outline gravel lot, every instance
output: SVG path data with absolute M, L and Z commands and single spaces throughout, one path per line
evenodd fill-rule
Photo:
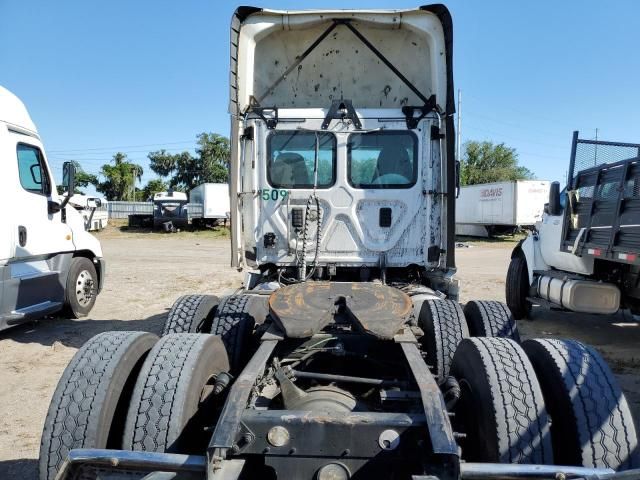
M 243 276 L 229 267 L 228 239 L 219 237 L 215 232 L 185 232 L 172 235 L 121 232 L 112 227 L 99 234 L 108 263 L 107 282 L 89 319 L 80 320 L 50 319 L 0 332 L 0 478 L 35 478 L 40 437 L 49 401 L 59 377 L 76 350 L 91 336 L 106 330 L 142 330 L 160 333 L 166 313 L 176 298 L 182 294 L 206 292 L 221 294 L 230 293 L 240 285 Z M 523 336 L 547 336 L 574 337 L 596 346 L 610 361 L 631 401 L 637 421 L 640 416 L 640 356 L 637 347 L 640 343 L 640 326 L 631 317 L 620 314 L 608 319 L 535 311 L 535 321 L 520 322 L 519 327 Z M 468 248 L 457 248 L 459 274 L 462 284 L 462 301 L 473 299 L 491 299 L 504 300 L 504 281 L 513 242 L 467 242 Z

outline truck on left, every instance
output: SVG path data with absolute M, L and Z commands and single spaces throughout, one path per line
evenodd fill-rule
M 0 330 L 62 311 L 68 316 L 78 318 L 86 316 L 91 310 L 104 283 L 105 263 L 99 241 L 85 230 L 82 215 L 68 204 L 75 187 L 75 166 L 70 161 L 63 164 L 63 194 L 59 196 L 39 134 L 23 102 L 5 88 L 0 87 L 0 202 L 4 207 L 0 222 Z

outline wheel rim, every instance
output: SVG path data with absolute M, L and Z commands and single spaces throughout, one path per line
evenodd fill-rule
M 94 298 L 94 285 L 95 283 L 93 277 L 90 272 L 86 270 L 82 270 L 79 274 L 76 280 L 75 288 L 76 298 L 79 304 L 84 307 L 88 306 Z

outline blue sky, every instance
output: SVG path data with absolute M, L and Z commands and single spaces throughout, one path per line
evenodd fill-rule
M 77 159 L 87 171 L 94 173 L 117 151 L 126 152 L 131 160 L 146 166 L 146 153 L 163 147 L 172 152 L 193 149 L 197 132 L 212 131 L 228 135 L 228 55 L 229 21 L 237 3 L 209 0 L 186 1 L 112 0 L 107 2 L 69 1 L 0 0 L 0 83 L 24 99 L 38 127 L 57 177 L 63 160 Z M 454 19 L 454 72 L 456 87 L 462 90 L 462 139 L 502 142 L 517 149 L 521 162 L 540 178 L 564 180 L 572 131 L 577 128 L 585 138 L 593 138 L 598 127 L 600 139 L 640 142 L 640 3 L 633 0 L 601 1 L 455 1 L 447 2 Z M 330 0 L 301 2 L 273 0 L 260 6 L 282 9 L 309 8 L 411 8 L 419 3 L 400 0 L 338 1 Z M 146 167 L 145 181 L 155 175 Z

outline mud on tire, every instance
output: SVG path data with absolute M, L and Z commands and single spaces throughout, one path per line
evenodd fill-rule
M 467 324 L 462 309 L 458 303 L 450 300 L 426 300 L 422 305 L 418 320 L 420 328 L 425 332 L 421 340 L 423 350 L 426 354 L 425 360 L 429 366 L 433 367 L 434 373 L 437 377 L 444 378 L 449 374 L 450 365 L 459 343 L 469 335 Z
M 204 427 L 215 424 L 215 409 L 210 402 L 214 400 L 206 391 L 206 386 L 212 384 L 216 375 L 229 369 L 227 356 L 221 339 L 214 335 L 183 333 L 163 336 L 149 354 L 142 367 L 132 394 L 124 430 L 123 445 L 124 449 L 160 452 L 185 453 L 202 453 L 206 447 L 206 433 Z
M 464 308 L 464 314 L 466 318 L 470 335 L 476 337 L 490 337 L 509 338 L 519 343 L 520 338 L 515 321 L 508 307 L 504 303 L 496 301 L 469 301 Z
M 39 480 L 52 480 L 71 449 L 78 448 L 119 448 L 130 393 L 143 360 L 157 340 L 157 336 L 150 332 L 103 332 L 90 339 L 74 356 L 62 374 L 51 401 L 45 422 L 40 448 L 39 471 Z
M 640 467 L 637 434 L 627 401 L 607 364 L 593 348 L 574 340 L 535 339 L 524 341 L 523 347 L 530 359 L 537 374 L 552 422 L 551 429 L 556 464 L 581 466 L 597 468 L 627 469 Z
M 462 458 L 466 461 L 486 462 L 552 464 L 553 458 L 548 416 L 542 393 L 533 368 L 522 348 L 512 340 L 503 338 L 478 337 L 463 340 L 456 353 L 451 366 L 451 373 L 459 382 L 461 389 L 461 397 L 455 408 L 454 429 L 467 435 L 462 441 Z
M 209 333 L 211 328 L 211 322 L 217 306 L 220 300 L 215 296 L 209 295 L 192 294 L 194 295 L 185 295 L 178 298 L 173 305 L 167 316 L 162 334 L 163 336 L 172 333 Z

